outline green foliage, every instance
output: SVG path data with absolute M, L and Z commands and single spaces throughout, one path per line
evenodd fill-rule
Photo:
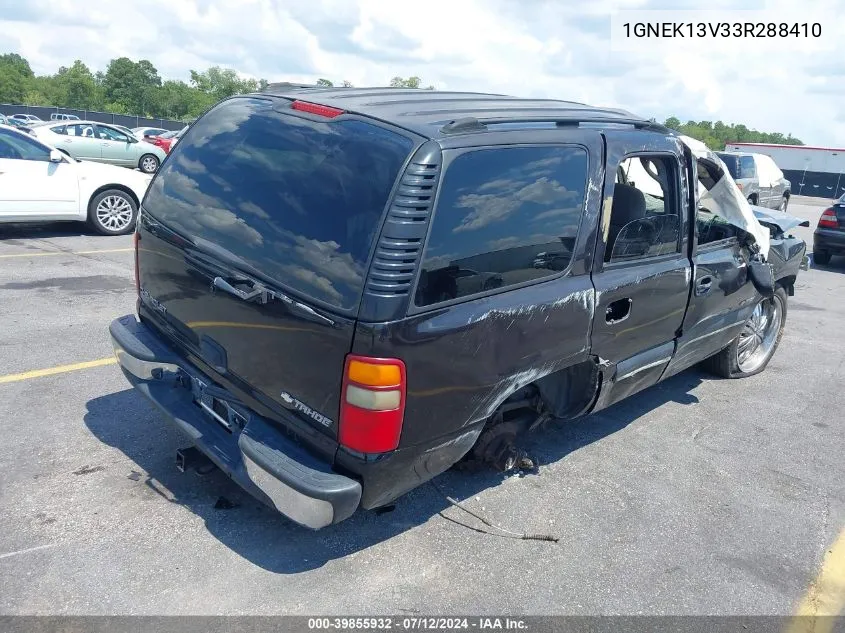
M 81 60 L 77 60 L 69 67 L 62 67 L 53 75 L 35 75 L 26 59 L 15 53 L 0 54 L 0 102 L 104 111 L 113 113 L 187 120 L 196 118 L 217 102 L 230 96 L 263 90 L 269 83 L 264 79 L 241 78 L 235 70 L 213 66 L 204 71 L 190 70 L 190 83 L 180 80 L 162 80 L 153 64 L 147 60 L 134 61 L 126 57 L 111 60 L 106 70 L 93 73 Z M 681 122 L 677 117 L 670 117 L 664 123 L 667 127 L 700 140 L 712 149 L 722 150 L 727 142 L 754 142 L 803 145 L 801 141 L 790 134 L 758 132 L 740 124 L 726 124 L 721 121 Z M 416 76 L 405 78 L 396 75 L 389 82 L 390 87 L 421 89 L 422 80 Z M 317 86 L 331 87 L 336 84 L 328 78 L 320 78 L 315 81 Z M 351 82 L 343 80 L 342 87 L 352 87 Z M 435 90 L 434 85 L 428 85 L 425 90 Z
M 805 143 L 789 134 L 760 132 L 756 130 L 751 130 L 741 124 L 726 124 L 721 121 L 712 122 L 706 121 L 681 123 L 679 119 L 671 117 L 664 122 L 665 126 L 678 132 L 704 142 L 712 150 L 724 150 L 726 143 L 737 142 L 802 145 Z

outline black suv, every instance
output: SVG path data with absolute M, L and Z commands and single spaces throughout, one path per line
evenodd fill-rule
M 723 376 L 738 377 L 762 371 L 777 348 L 805 245 L 772 227 L 769 261 L 778 285 L 762 295 L 748 274 L 752 248 L 748 234 L 699 205 L 697 183 L 720 179 L 718 159 L 703 165 L 671 131 L 629 113 L 552 100 L 528 100 L 496 95 L 389 89 L 300 89 L 272 91 L 224 100 L 192 125 L 155 176 L 141 208 L 136 235 L 137 313 L 115 320 L 109 329 L 123 373 L 217 465 L 252 494 L 299 523 L 314 529 L 341 521 L 360 508 L 379 508 L 450 467 L 467 454 L 510 467 L 511 438 L 540 419 L 574 417 L 598 410 L 705 359 Z

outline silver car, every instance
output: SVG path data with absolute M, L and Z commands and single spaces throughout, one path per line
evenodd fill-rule
M 752 205 L 785 211 L 788 205 L 791 194 L 791 183 L 784 176 L 771 157 L 756 153 L 716 152 L 717 156 L 724 162 L 740 190 Z
M 139 168 L 143 173 L 154 174 L 166 156 L 164 150 L 152 144 L 142 141 L 110 125 L 92 121 L 77 121 L 70 123 L 49 123 L 32 127 L 32 134 L 45 143 L 77 159 L 111 164 L 126 167 Z

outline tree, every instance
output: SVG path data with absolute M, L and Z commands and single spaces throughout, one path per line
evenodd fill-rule
M 161 85 L 161 79 L 152 63 L 147 60 L 142 60 L 135 62 L 123 56 L 110 62 L 103 79 L 103 91 L 106 102 L 122 104 L 123 108 L 131 112 L 144 116 L 152 107 L 156 100 L 155 92 Z
M 27 60 L 15 53 L 0 55 L 0 102 L 13 103 L 20 103 L 25 100 L 26 93 L 29 89 L 29 84 L 34 75 Z
M 344 80 L 342 83 L 342 87 L 344 87 L 349 88 L 354 87 L 352 83 L 347 80 Z
M 190 70 L 191 82 L 196 89 L 209 96 L 216 102 L 233 95 L 254 92 L 259 89 L 259 81 L 252 79 L 242 79 L 234 69 L 224 69 L 218 66 L 213 66 L 203 72 Z
M 702 141 L 712 150 L 723 150 L 726 144 L 733 142 L 753 142 L 803 145 L 803 142 L 789 134 L 785 136 L 781 133 L 766 133 L 751 129 L 742 124 L 726 124 L 722 121 L 718 121 L 714 124 L 709 121 L 696 122 L 691 120 L 683 125 L 677 117 L 670 117 L 664 122 L 664 126 Z
M 334 86 L 333 82 L 327 79 L 323 78 L 319 78 L 315 83 L 316 86 L 321 87 L 332 87 Z
M 80 60 L 76 60 L 70 68 L 62 67 L 53 78 L 56 92 L 60 96 L 59 101 L 63 102 L 63 107 L 87 110 L 102 106 L 102 96 L 93 75 L 88 67 Z

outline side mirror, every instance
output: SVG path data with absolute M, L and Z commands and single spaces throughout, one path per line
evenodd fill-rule
M 59 151 L 54 149 L 50 151 L 49 158 L 50 162 L 55 163 L 59 163 L 64 162 L 64 155 Z

